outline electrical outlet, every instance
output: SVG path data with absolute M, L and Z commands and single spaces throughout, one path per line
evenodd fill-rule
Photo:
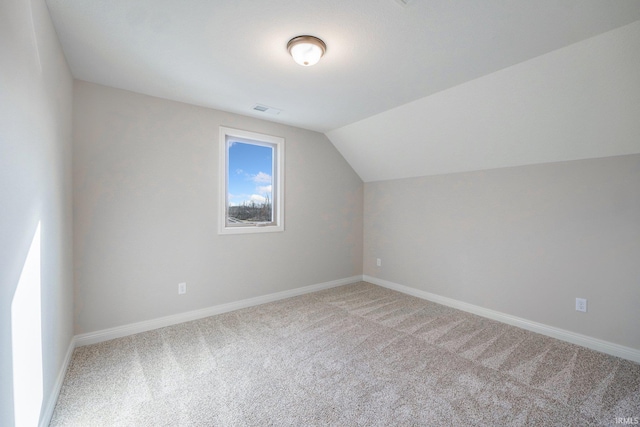
M 377 257 L 376 262 L 377 267 L 381 267 L 382 263 L 380 258 L 378 258 Z
M 186 282 L 183 282 L 178 284 L 178 294 L 186 294 L 187 290 L 186 289 Z
M 587 312 L 587 299 L 581 298 L 576 298 L 576 308 L 575 306 L 576 311 L 585 312 Z

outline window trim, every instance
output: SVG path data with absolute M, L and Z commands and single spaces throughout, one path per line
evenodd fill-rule
M 219 215 L 218 234 L 240 234 L 274 232 L 284 232 L 284 160 L 285 138 L 220 126 L 219 135 Z M 228 137 L 241 140 L 240 142 L 260 144 L 274 147 L 273 160 L 272 187 L 272 195 L 273 223 L 258 223 L 230 226 L 227 221 L 228 209 Z

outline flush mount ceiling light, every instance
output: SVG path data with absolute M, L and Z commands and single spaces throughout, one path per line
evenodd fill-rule
M 316 64 L 324 54 L 326 50 L 326 45 L 322 40 L 316 37 L 307 35 L 293 37 L 287 44 L 288 50 L 295 62 L 303 66 L 310 66 Z

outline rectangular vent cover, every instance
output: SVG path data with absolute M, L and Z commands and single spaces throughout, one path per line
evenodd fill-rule
M 253 110 L 264 113 L 276 115 L 280 114 L 282 110 L 277 109 L 272 107 L 269 107 L 261 104 L 257 104 L 253 106 Z

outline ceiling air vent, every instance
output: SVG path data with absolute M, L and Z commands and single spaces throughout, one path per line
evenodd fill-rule
M 253 106 L 253 110 L 264 113 L 276 115 L 280 114 L 282 110 L 277 109 L 272 107 L 269 107 L 261 104 L 257 104 Z

